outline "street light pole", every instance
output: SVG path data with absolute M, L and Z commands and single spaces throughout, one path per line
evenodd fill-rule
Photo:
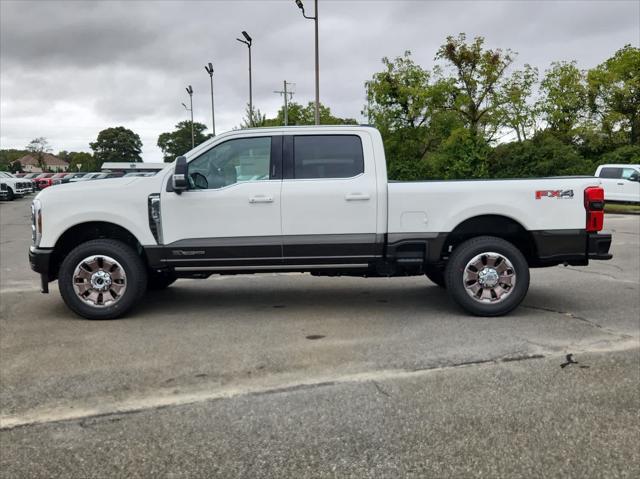
M 212 133 L 214 137 L 215 135 L 215 123 L 214 104 L 213 81 L 213 74 L 214 70 L 211 62 L 209 62 L 207 66 L 204 67 L 210 77 L 211 91 L 211 95 L 212 117 Z
M 242 34 L 246 40 L 243 40 L 237 37 L 237 41 L 238 41 L 247 45 L 248 46 L 249 60 L 249 120 L 249 127 L 253 126 L 253 120 L 252 95 L 252 76 L 251 57 L 251 53 L 252 39 L 246 31 L 241 31 Z
M 193 102 L 192 98 L 193 94 L 193 89 L 191 85 L 189 85 L 186 89 L 187 93 L 189 94 L 190 100 L 190 106 L 189 110 L 191 115 L 191 128 L 192 146 L 192 150 L 195 146 L 194 128 L 193 111 Z
M 314 0 L 315 14 L 314 16 L 308 16 L 305 14 L 304 7 L 302 0 L 295 0 L 296 5 L 301 9 L 304 18 L 314 20 L 315 26 L 315 124 L 320 125 L 320 111 L 319 88 L 319 42 L 318 19 L 318 0 Z

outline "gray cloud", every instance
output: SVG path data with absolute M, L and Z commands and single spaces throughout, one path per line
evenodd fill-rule
M 34 136 L 48 136 L 55 149 L 86 149 L 100 129 L 121 124 L 137 131 L 143 139 L 145 160 L 158 160 L 161 154 L 155 146 L 157 136 L 188 116 L 180 104 L 188 99 L 183 87 L 191 83 L 194 88 L 194 111 L 196 120 L 210 124 L 209 79 L 202 66 L 212 60 L 215 68 L 216 118 L 218 129 L 229 130 L 240 123 L 248 94 L 246 47 L 234 39 L 245 29 L 253 36 L 254 102 L 263 112 L 274 115 L 282 99 L 271 91 L 280 89 L 283 79 L 297 83 L 295 100 L 304 103 L 313 100 L 313 23 L 303 19 L 292 0 L 232 1 L 188 1 L 140 0 L 124 2 L 108 1 L 4 1 L 0 1 L 0 141 L 3 147 L 22 147 Z M 640 44 L 640 3 L 636 1 L 516 1 L 372 1 L 320 0 L 321 72 L 321 100 L 339 115 L 359 118 L 364 101 L 364 82 L 380 69 L 380 58 L 401 55 L 404 50 L 412 50 L 415 60 L 427 68 L 433 67 L 435 53 L 446 36 L 465 31 L 469 36 L 484 35 L 490 47 L 510 48 L 519 53 L 517 64 L 530 63 L 543 70 L 553 61 L 575 59 L 583 69 L 597 65 L 626 43 Z M 307 8 L 312 11 L 312 0 L 306 0 Z

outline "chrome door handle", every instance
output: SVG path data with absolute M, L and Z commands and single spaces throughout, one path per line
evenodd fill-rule
M 358 193 L 350 193 L 345 195 L 345 200 L 348 201 L 366 201 L 370 199 L 370 197 L 368 194 Z
M 249 198 L 249 203 L 253 204 L 256 203 L 273 203 L 274 201 L 273 197 L 267 196 L 255 196 Z

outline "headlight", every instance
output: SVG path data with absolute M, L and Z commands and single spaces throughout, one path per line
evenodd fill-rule
M 41 202 L 36 198 L 32 203 L 31 207 L 32 233 L 32 241 L 35 246 L 39 245 L 42 234 L 42 229 L 43 225 L 42 220 L 42 213 Z

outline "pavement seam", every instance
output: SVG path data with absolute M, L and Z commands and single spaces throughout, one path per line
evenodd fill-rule
M 0 416 L 0 431 L 6 431 L 18 428 L 111 417 L 115 416 L 189 405 L 232 398 L 257 396 L 293 392 L 346 384 L 371 383 L 383 394 L 390 397 L 389 393 L 381 390 L 377 382 L 381 380 L 415 377 L 435 372 L 468 367 L 480 367 L 509 362 L 541 359 L 546 356 L 540 354 L 507 356 L 487 360 L 469 361 L 442 366 L 437 366 L 424 368 L 381 370 L 350 374 L 331 380 L 324 378 L 309 382 L 259 388 L 231 388 L 214 392 L 186 393 L 176 396 L 168 396 L 156 398 L 155 403 L 143 406 L 144 400 L 123 401 L 118 405 L 102 408 L 88 409 L 68 407 L 63 409 L 50 409 L 38 411 L 29 414 Z

